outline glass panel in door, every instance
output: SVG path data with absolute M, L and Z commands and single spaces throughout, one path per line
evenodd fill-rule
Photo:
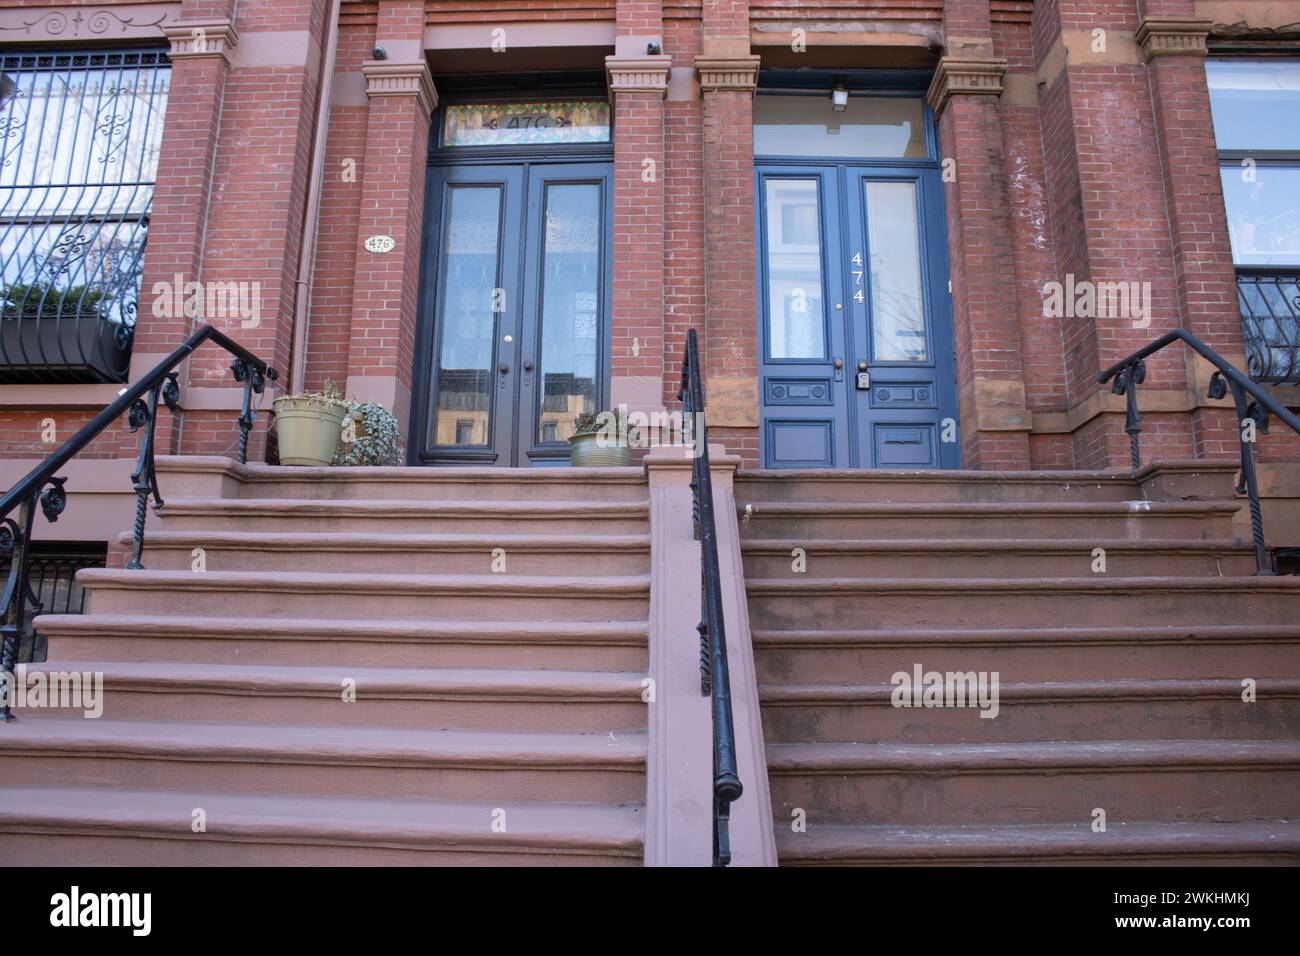
M 826 359 L 823 265 L 819 195 L 819 179 L 768 178 L 765 183 L 766 237 L 766 267 L 769 357 L 776 360 L 799 359 Z
M 496 329 L 501 297 L 493 292 L 499 288 L 500 260 L 500 232 L 502 187 L 494 185 L 452 185 L 448 187 L 446 223 L 443 236 L 443 270 L 438 297 L 441 304 L 441 338 L 436 368 L 437 400 L 434 412 L 432 443 L 439 446 L 486 447 L 492 443 L 493 388 Z
M 870 260 L 869 279 L 873 358 L 877 362 L 927 362 L 929 353 L 926 328 L 917 211 L 916 183 L 910 181 L 866 181 L 864 187 Z
M 542 396 L 535 439 L 540 445 L 567 441 L 572 433 L 576 415 L 597 410 L 601 331 L 602 238 L 603 187 L 600 183 L 551 183 L 545 186 L 541 247 L 539 375 Z

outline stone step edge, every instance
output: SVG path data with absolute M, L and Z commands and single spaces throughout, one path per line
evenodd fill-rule
M 269 535 L 255 531 L 193 531 L 151 530 L 145 536 L 145 551 L 197 547 L 255 551 L 314 551 L 481 552 L 488 553 L 497 548 L 529 552 L 542 551 L 566 553 L 581 552 L 596 555 L 606 552 L 649 552 L 650 542 L 649 534 L 596 534 L 582 535 L 544 532 L 532 534 L 450 533 L 438 534 L 342 532 L 294 532 Z M 122 532 L 118 539 L 120 544 L 131 546 L 133 539 L 131 532 Z
M 1214 823 L 1109 822 L 1105 833 L 1096 833 L 1088 823 L 1023 824 L 955 826 L 900 826 L 834 823 L 809 827 L 806 833 L 792 833 L 787 820 L 775 820 L 775 831 L 780 861 L 827 862 L 876 859 L 893 863 L 956 860 L 1008 859 L 1028 861 L 1087 857 L 1211 855 L 1217 856 L 1300 855 L 1300 823 L 1288 820 Z
M 44 615 L 36 619 L 36 628 L 49 636 L 99 636 L 130 639 L 147 630 L 178 637 L 238 640 L 260 638 L 370 642 L 378 641 L 421 643 L 434 639 L 471 643 L 594 644 L 616 646 L 644 646 L 648 639 L 648 622 L 636 621 L 541 621 L 443 620 L 439 621 L 318 619 L 312 618 L 230 619 L 223 617 L 153 615 L 91 614 Z
M 119 720 L 46 716 L 10 722 L 0 729 L 0 758 L 40 756 L 103 759 L 137 759 L 169 761 L 431 769 L 503 770 L 644 772 L 647 739 L 643 732 L 579 733 L 545 733 L 518 731 L 433 731 L 389 728 Z
M 150 693 L 204 693 L 246 696 L 309 696 L 340 700 L 342 680 L 352 680 L 359 699 L 454 700 L 553 702 L 641 702 L 645 676 L 639 673 L 465 668 L 372 668 L 341 665 L 269 665 L 58 660 L 26 665 L 26 673 L 101 673 L 106 687 Z
M 462 849 L 478 852 L 518 849 L 558 852 L 567 851 L 641 857 L 645 814 L 640 806 L 508 803 L 502 806 L 388 798 L 305 797 L 169 791 L 0 787 L 0 832 L 174 839 L 179 840 L 397 848 Z M 204 809 L 207 830 L 199 835 L 192 831 L 193 809 Z M 492 832 L 491 823 L 495 809 L 505 809 L 506 832 Z
M 1078 701 L 1151 701 L 1229 699 L 1240 701 L 1242 692 L 1241 680 L 1225 679 L 1147 680 L 1125 680 L 1103 679 L 1088 681 L 1044 682 L 1019 682 L 999 681 L 998 691 L 1001 702 L 1062 703 Z M 760 701 L 772 706 L 820 704 L 837 705 L 890 705 L 896 687 L 892 684 L 759 684 Z M 1293 678 L 1259 678 L 1254 689 L 1259 700 L 1300 699 L 1300 676 Z
M 1040 646 L 1045 647 L 1109 645 L 1178 645 L 1268 643 L 1288 644 L 1300 642 L 1300 625 L 1199 625 L 1164 626 L 971 628 L 919 629 L 891 628 L 876 630 L 790 630 L 752 629 L 750 638 L 756 646 L 797 648 L 818 647 L 887 647 Z
M 940 540 L 921 538 L 873 539 L 819 539 L 803 540 L 772 538 L 740 540 L 742 554 L 779 554 L 788 556 L 793 546 L 801 547 L 810 554 L 829 552 L 855 554 L 882 553 L 893 555 L 903 553 L 925 554 L 951 552 L 1030 552 L 1034 553 L 1091 556 L 1094 548 L 1118 552 L 1211 554 L 1222 553 L 1253 555 L 1253 545 L 1239 539 L 1154 538 L 1120 539 L 1086 538 L 1081 539 L 1001 538 L 965 538 Z M 130 535 L 123 535 L 123 543 L 129 543 Z
M 1045 741 L 986 744 L 768 743 L 766 750 L 769 775 L 982 774 L 1006 774 L 1111 773 L 1141 771 L 1252 771 L 1267 770 L 1300 771 L 1300 741 L 1193 740 Z

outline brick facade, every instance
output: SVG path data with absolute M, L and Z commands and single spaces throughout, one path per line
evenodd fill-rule
M 964 468 L 985 469 L 1125 467 L 1128 459 L 1122 399 L 1095 383 L 1098 370 L 1170 328 L 1189 328 L 1232 359 L 1244 356 L 1204 68 L 1206 38 L 1220 28 L 1190 0 L 837 0 L 813 6 L 742 0 L 703 3 L 650 0 L 523 0 L 501 14 L 479 1 L 349 0 L 342 2 L 323 172 L 314 273 L 298 276 L 329 7 L 324 0 L 188 0 L 154 5 L 168 18 L 154 39 L 173 50 L 172 80 L 145 263 L 144 290 L 173 276 L 260 284 L 260 322 L 228 331 L 282 370 L 291 364 L 296 297 L 311 291 L 304 384 L 314 390 L 331 380 L 355 395 L 380 400 L 408 420 L 418 354 L 420 259 L 430 121 L 441 73 L 573 68 L 574 49 L 597 50 L 582 66 L 607 77 L 614 120 L 613 307 L 609 358 L 613 398 L 640 408 L 673 407 L 686 329 L 702 332 L 714 438 L 752 466 L 760 459 L 751 99 L 761 67 L 792 62 L 785 35 L 805 29 L 811 62 L 828 73 L 885 63 L 928 64 L 941 158 L 956 161 L 944 185 Z M 1151 359 L 1142 396 L 1147 458 L 1236 455 L 1234 421 L 1223 403 L 1205 398 L 1204 371 L 1175 349 Z M 239 393 L 216 352 L 188 363 L 179 425 L 166 424 L 160 447 L 188 453 L 230 453 Z M 115 393 L 110 387 L 0 386 L 0 448 L 21 461 L 43 454 L 39 423 L 53 416 L 65 436 Z M 1069 276 L 1079 280 L 1151 283 L 1150 323 L 1043 316 L 1043 285 Z M 133 367 L 137 374 L 176 344 L 198 319 L 154 316 L 142 306 Z M 22 4 L 1 22 L 0 44 L 76 45 L 70 36 L 20 34 L 13 12 L 50 5 Z M 104 458 L 128 458 L 135 440 L 118 428 L 91 449 Z M 370 235 L 392 235 L 397 248 L 379 257 L 361 246 Z M 509 27 L 512 47 L 499 57 L 489 50 L 494 27 Z M 1288 458 L 1298 443 L 1278 438 L 1263 457 Z M 213 41 L 197 51 L 189 38 L 200 26 Z M 252 445 L 262 455 L 266 415 Z

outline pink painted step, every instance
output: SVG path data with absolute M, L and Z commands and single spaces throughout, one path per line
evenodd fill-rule
M 426 534 L 398 533 L 376 534 L 332 532 L 263 534 L 247 531 L 158 531 L 147 534 L 143 562 L 151 570 L 192 570 L 199 548 L 207 571 L 309 571 L 325 573 L 466 574 L 497 573 L 496 569 L 527 575 L 590 575 L 598 577 L 647 573 L 649 569 L 649 536 L 644 534 Z M 123 533 L 120 542 L 129 547 L 132 536 Z
M 645 730 L 646 718 L 642 674 L 488 668 L 416 669 L 310 665 L 284 666 L 166 662 L 79 661 L 62 658 L 58 662 L 28 665 L 27 674 L 102 674 L 103 719 L 285 724 L 474 730 L 547 731 L 595 733 Z M 34 719 L 70 712 L 53 709 L 26 711 L 23 716 Z
M 182 789 L 234 793 L 327 794 L 362 797 L 420 796 L 438 800 L 633 803 L 644 801 L 645 734 L 634 732 L 594 734 L 415 730 L 411 729 L 146 721 L 48 717 L 10 722 L 0 734 L 0 775 L 35 786 Z
M 469 618 L 490 609 L 493 618 L 527 620 L 645 620 L 648 615 L 649 576 L 644 574 L 602 578 L 509 573 L 472 575 L 327 574 L 305 571 L 291 572 L 177 571 L 85 569 L 76 578 L 89 592 L 91 613 L 176 614 L 266 618 L 319 616 L 367 620 Z
M 578 501 L 403 500 L 397 499 L 334 500 L 189 498 L 171 497 L 157 515 L 162 530 L 201 531 L 245 531 L 269 534 L 288 532 L 325 532 L 482 533 L 493 528 L 512 533 L 597 533 L 620 534 L 644 532 L 649 506 L 643 501 L 592 502 Z
M 512 796 L 500 802 L 454 803 L 420 799 L 353 798 L 146 790 L 11 787 L 0 789 L 0 865 L 46 865 L 55 858 L 92 866 L 207 865 L 429 865 L 452 866 L 552 865 L 638 865 L 642 857 L 643 807 L 521 802 Z M 199 834 L 192 830 L 195 807 L 206 811 L 206 830 Z

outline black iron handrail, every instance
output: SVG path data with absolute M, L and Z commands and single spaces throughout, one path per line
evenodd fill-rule
M 1209 398 L 1220 399 L 1231 393 L 1237 417 L 1241 472 L 1236 492 L 1248 496 L 1257 574 L 1266 575 L 1275 573 L 1266 552 L 1254 454 L 1254 435 L 1268 433 L 1270 416 L 1275 416 L 1300 435 L 1300 419 L 1268 394 L 1267 390 L 1214 351 L 1195 335 L 1182 329 L 1174 329 L 1099 374 L 1098 382 L 1104 384 L 1113 378 L 1112 392 L 1126 397 L 1126 432 L 1130 438 L 1132 468 L 1135 473 L 1141 466 L 1139 441 L 1141 422 L 1135 390 L 1145 379 L 1145 358 L 1179 340 L 1216 366 L 1207 388 Z
M 155 510 L 164 503 L 159 491 L 154 461 L 154 438 L 160 400 L 174 415 L 178 409 L 180 393 L 175 368 L 200 345 L 211 340 L 235 357 L 230 366 L 236 381 L 244 384 L 239 427 L 238 460 L 246 463 L 249 434 L 255 419 L 253 395 L 263 393 L 266 380 L 277 380 L 278 372 L 211 325 L 205 325 L 136 382 L 0 498 L 0 553 L 10 554 L 10 569 L 0 605 L 0 672 L 13 673 L 27 602 L 39 609 L 39 602 L 30 587 L 29 574 L 33 520 L 38 504 L 48 521 L 55 522 L 66 506 L 65 480 L 55 473 L 125 413 L 132 433 L 143 430 L 136 467 L 131 476 L 137 500 L 133 536 L 133 551 L 126 568 L 140 569 L 149 496 L 153 497 Z M 6 700 L 0 711 L 6 719 L 12 718 Z M 17 508 L 17 521 L 9 515 Z
M 713 862 L 716 867 L 730 864 L 729 816 L 731 804 L 740 798 L 743 788 L 738 774 L 716 529 L 697 333 L 692 328 L 688 333 L 678 397 L 683 407 L 684 426 L 690 430 L 694 445 L 691 486 L 695 539 L 701 542 L 702 609 L 699 626 L 701 693 L 711 697 L 713 761 Z

